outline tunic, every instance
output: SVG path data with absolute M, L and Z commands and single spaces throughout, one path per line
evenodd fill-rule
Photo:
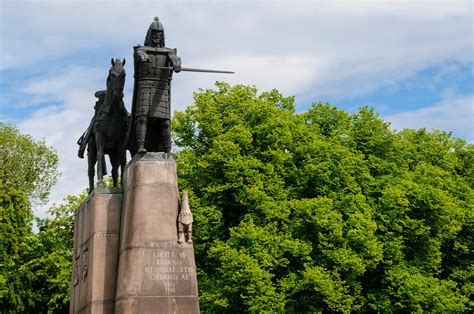
M 134 57 L 135 61 L 136 94 L 135 113 L 135 117 L 145 115 L 150 118 L 171 119 L 170 104 L 172 71 L 173 64 L 180 61 L 176 54 L 176 49 L 144 47 L 135 47 Z M 164 67 L 170 69 L 159 69 Z

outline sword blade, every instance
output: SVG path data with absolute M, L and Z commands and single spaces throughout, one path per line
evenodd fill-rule
M 193 72 L 197 72 L 214 73 L 230 74 L 234 74 L 236 72 L 230 71 L 219 70 L 205 69 L 187 68 L 181 68 L 181 71 Z
M 235 74 L 235 72 L 231 71 L 216 70 L 206 69 L 188 68 L 181 68 L 181 71 L 190 72 L 195 72 L 212 73 L 231 74 Z M 158 69 L 169 70 L 173 70 L 173 68 L 171 67 L 158 67 Z

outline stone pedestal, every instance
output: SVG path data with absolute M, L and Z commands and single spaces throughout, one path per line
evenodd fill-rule
M 72 279 L 72 292 L 70 306 L 70 313 L 113 313 L 115 295 L 119 240 L 120 214 L 122 206 L 122 192 L 120 188 L 96 188 L 87 199 L 75 212 L 74 235 L 73 270 Z
M 120 234 L 119 259 L 115 305 L 115 313 L 199 313 L 199 304 L 193 246 L 187 243 L 178 243 L 177 226 L 177 221 L 179 206 L 175 155 L 162 153 L 148 153 L 144 155 L 137 155 L 127 166 L 124 177 L 124 199 L 122 211 L 122 222 Z

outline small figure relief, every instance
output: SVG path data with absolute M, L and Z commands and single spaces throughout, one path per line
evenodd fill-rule
M 88 273 L 88 250 L 87 248 L 83 251 L 82 258 L 82 277 L 83 281 L 85 281 L 87 277 Z
M 77 257 L 74 259 L 73 272 L 73 286 L 76 287 L 79 283 L 79 257 Z
M 188 199 L 188 195 L 186 191 L 183 191 L 180 209 L 178 217 L 178 243 L 186 242 L 190 244 L 192 243 L 192 225 L 193 219 L 191 211 L 189 206 Z

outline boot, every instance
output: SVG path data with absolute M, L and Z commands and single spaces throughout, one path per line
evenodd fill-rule
M 187 242 L 188 244 L 192 244 L 193 243 L 192 238 L 192 232 L 190 229 L 187 233 L 187 238 L 188 238 Z
M 141 116 L 137 118 L 136 125 L 136 134 L 138 150 L 138 154 L 145 154 L 147 151 L 144 146 L 145 142 L 146 135 L 147 129 L 147 118 L 142 116 Z
M 184 232 L 183 231 L 179 231 L 178 234 L 178 243 L 183 243 L 185 240 Z

